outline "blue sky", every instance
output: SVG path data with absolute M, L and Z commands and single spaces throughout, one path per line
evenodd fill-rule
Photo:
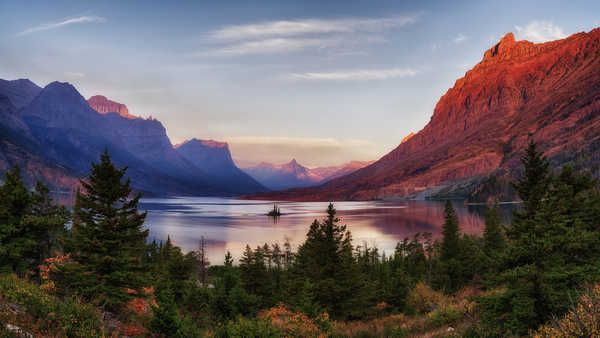
M 347 161 L 376 159 L 393 149 L 410 132 L 419 130 L 429 121 L 437 100 L 507 32 L 514 32 L 517 38 L 539 42 L 561 38 L 576 32 L 589 30 L 600 25 L 600 1 L 297 1 L 192 1 L 188 2 L 114 1 L 52 1 L 28 2 L 3 0 L 0 4 L 0 79 L 29 78 L 42 87 L 55 80 L 73 83 L 85 97 L 100 94 L 127 105 L 131 113 L 142 116 L 153 116 L 163 122 L 174 144 L 193 137 L 228 141 L 237 162 L 242 166 L 264 161 L 282 163 L 294 158 L 307 166 L 334 165 Z

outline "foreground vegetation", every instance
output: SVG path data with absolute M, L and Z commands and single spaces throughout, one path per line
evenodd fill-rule
M 462 235 L 452 204 L 446 202 L 442 238 L 436 241 L 426 232 L 399 242 L 394 253 L 388 256 L 367 245 L 353 245 L 351 233 L 338 221 L 333 203 L 329 205 L 327 219 L 311 223 L 304 242 L 294 251 L 289 243 L 247 247 L 237 265 L 227 252 L 224 265 L 210 266 L 205 253 L 205 242 L 201 240 L 197 251 L 184 253 L 169 241 L 147 243 L 148 231 L 143 229 L 145 214 L 136 209 L 140 196 L 133 194 L 123 169 L 115 168 L 106 152 L 83 182 L 72 213 L 52 203 L 47 188 L 40 184 L 30 192 L 22 182 L 18 167 L 8 173 L 0 191 L 0 329 L 5 336 L 15 335 L 82 337 L 106 336 L 221 337 L 386 337 L 441 336 L 503 337 L 510 336 L 590 336 L 599 335 L 600 283 L 600 193 L 596 181 L 567 167 L 552 173 L 545 158 L 531 144 L 523 158 L 524 173 L 513 185 L 524 203 L 509 225 L 503 224 L 496 204 L 487 209 L 483 236 Z

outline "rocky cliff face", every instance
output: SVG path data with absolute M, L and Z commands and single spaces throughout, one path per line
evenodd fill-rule
M 209 176 L 213 178 L 217 181 L 233 190 L 244 193 L 260 192 L 269 190 L 237 167 L 232 159 L 230 151 L 227 143 L 210 140 L 200 140 L 195 138 L 184 142 L 175 146 L 175 148 L 180 155 Z
M 421 131 L 404 142 L 391 152 L 373 164 L 344 177 L 333 180 L 317 188 L 301 189 L 287 193 L 271 194 L 257 197 L 303 200 L 362 200 L 380 198 L 422 196 L 428 192 L 483 179 L 498 172 L 515 170 L 519 164 L 519 155 L 529 141 L 536 141 L 555 165 L 567 162 L 582 161 L 584 166 L 597 169 L 600 159 L 598 153 L 600 149 L 600 28 L 587 33 L 578 33 L 565 39 L 539 44 L 523 41 L 516 41 L 510 32 L 500 42 L 484 53 L 483 60 L 456 82 L 438 102 L 429 123 Z
M 96 95 L 88 98 L 88 103 L 92 109 L 96 111 L 101 114 L 105 114 L 113 112 L 116 113 L 122 117 L 129 119 L 139 118 L 130 114 L 126 105 L 107 99 L 105 96 L 100 95 Z

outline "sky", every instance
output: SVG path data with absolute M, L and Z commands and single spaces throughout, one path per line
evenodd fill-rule
M 309 167 L 336 165 L 352 160 L 375 160 L 394 149 L 407 134 L 421 130 L 430 119 L 437 100 L 469 69 L 481 60 L 483 53 L 508 32 L 514 32 L 516 38 L 539 42 L 563 38 L 571 34 L 600 26 L 600 1 L 594 1 L 315 1 L 21 1 L 1 0 L 0 5 L 0 79 L 29 78 L 42 87 L 53 81 L 70 82 L 87 98 L 99 94 L 127 105 L 131 114 L 161 120 L 173 144 L 192 138 L 228 141 L 235 161 L 242 167 L 262 162 L 284 163 L 294 159 Z

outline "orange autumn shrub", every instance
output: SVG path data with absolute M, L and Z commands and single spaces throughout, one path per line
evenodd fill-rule
M 42 282 L 40 287 L 44 290 L 48 292 L 52 292 L 56 290 L 56 286 L 54 282 L 50 277 L 50 273 L 56 269 L 56 264 L 63 264 L 70 261 L 70 254 L 64 255 L 59 255 L 55 257 L 46 258 L 43 264 L 39 266 L 41 280 Z
M 157 307 L 158 305 L 154 296 L 154 286 L 148 287 L 142 287 L 142 292 L 147 298 L 135 298 L 131 300 L 127 303 L 125 307 L 129 310 L 138 315 L 146 315 L 151 313 L 152 306 Z M 137 291 L 130 289 L 126 289 L 126 293 L 133 294 Z
M 287 308 L 284 303 L 279 303 L 278 305 L 258 314 L 259 318 L 266 319 L 275 327 L 281 329 L 286 337 L 295 337 L 299 336 L 304 337 L 325 337 L 329 335 L 322 330 L 327 330 L 329 326 L 329 317 L 327 313 L 321 314 L 314 319 L 312 319 L 302 313 L 294 312 Z
M 537 338 L 546 337 L 600 337 L 600 284 L 596 284 L 595 286 L 587 289 L 585 293 L 581 296 L 579 301 L 567 315 L 560 319 L 556 318 L 549 324 L 542 326 L 538 330 L 533 336 Z
M 421 313 L 427 313 L 433 310 L 438 307 L 441 302 L 445 301 L 445 297 L 440 293 L 432 289 L 427 285 L 420 281 L 410 293 L 409 293 L 407 301 L 409 306 L 411 306 L 416 312 Z
M 125 325 L 123 325 L 120 329 L 120 334 L 121 332 L 124 336 L 131 337 L 143 336 L 147 334 L 147 330 L 139 323 L 129 323 Z

